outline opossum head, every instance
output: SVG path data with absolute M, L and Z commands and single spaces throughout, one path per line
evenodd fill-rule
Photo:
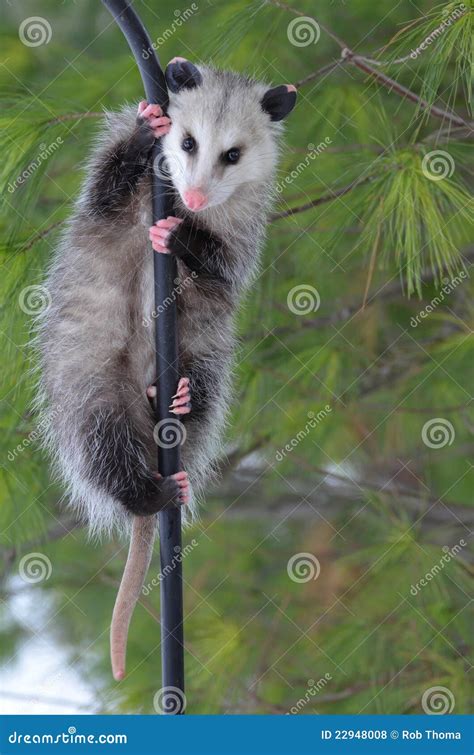
M 226 203 L 235 193 L 272 181 L 278 156 L 278 139 L 282 121 L 293 109 L 296 99 L 296 87 L 285 85 L 270 88 L 261 83 L 232 72 L 220 71 L 207 67 L 197 67 L 183 58 L 174 58 L 167 67 L 165 75 L 170 94 L 168 114 L 172 123 L 170 131 L 163 139 L 163 153 L 171 179 L 185 206 L 194 212 Z

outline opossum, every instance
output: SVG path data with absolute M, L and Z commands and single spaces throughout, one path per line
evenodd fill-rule
M 270 87 L 249 77 L 174 58 L 164 71 L 171 98 L 166 116 L 156 104 L 144 102 L 106 117 L 106 123 L 87 168 L 84 184 L 45 281 L 52 302 L 39 321 L 38 345 L 41 377 L 37 403 L 43 416 L 41 426 L 47 428 L 45 439 L 65 486 L 69 504 L 87 521 L 92 535 L 133 530 L 129 556 L 114 610 L 111 631 L 112 665 L 115 679 L 124 678 L 127 629 L 147 571 L 155 537 L 157 512 L 167 506 L 185 504 L 193 513 L 195 496 L 211 473 L 230 398 L 232 359 L 235 347 L 234 318 L 239 302 L 257 272 L 279 151 L 280 122 L 295 107 L 296 88 L 289 85 Z M 159 476 L 154 429 L 155 422 L 150 400 L 154 400 L 153 267 L 150 241 L 155 252 L 175 254 L 178 272 L 177 294 L 180 377 L 171 409 L 184 422 L 183 469 L 169 478 Z M 162 169 L 164 160 L 171 179 L 174 213 L 152 225 L 150 171 Z M 151 166 L 150 154 L 155 138 L 162 139 L 163 161 Z

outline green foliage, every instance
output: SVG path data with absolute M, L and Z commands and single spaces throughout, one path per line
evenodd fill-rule
M 320 23 L 320 41 L 297 47 L 288 38 L 288 23 L 298 16 L 274 2 L 206 2 L 158 48 L 163 61 L 179 54 L 260 75 L 273 82 L 300 81 L 340 57 L 342 51 L 328 29 L 377 71 L 412 91 L 415 102 L 347 60 L 300 85 L 298 106 L 290 119 L 278 175 L 276 217 L 270 224 L 261 273 L 239 316 L 240 346 L 236 361 L 236 397 L 223 456 L 223 480 L 209 492 L 200 523 L 184 535 L 187 544 L 197 541 L 184 561 L 189 712 L 284 713 L 296 706 L 301 713 L 420 713 L 422 692 L 435 685 L 446 686 L 455 697 L 455 713 L 468 712 L 465 654 L 469 640 L 466 605 L 470 568 L 465 546 L 415 595 L 411 590 L 465 534 L 472 519 L 469 451 L 473 425 L 470 398 L 473 374 L 471 263 L 472 215 L 469 130 L 457 121 L 468 121 L 471 107 L 472 1 L 414 58 L 409 55 L 461 5 L 419 3 L 416 19 L 413 3 L 315 4 L 302 0 L 295 9 Z M 33 1 L 7 5 L 2 45 L 0 133 L 2 141 L 0 235 L 4 377 L 1 408 L 0 547 L 5 559 L 5 619 L 2 625 L 2 656 L 7 681 L 36 637 L 37 627 L 20 621 L 15 600 L 27 596 L 42 609 L 41 638 L 65 654 L 65 683 L 75 671 L 94 691 L 94 712 L 154 712 L 153 697 L 160 685 L 158 587 L 142 599 L 131 628 L 127 679 L 117 687 L 109 680 L 108 625 L 126 551 L 124 543 L 93 544 L 79 527 L 67 535 L 70 523 L 36 442 L 38 428 L 31 407 L 35 377 L 30 341 L 32 321 L 19 304 L 26 287 L 39 284 L 80 183 L 85 159 L 102 111 L 141 98 L 139 78 L 122 37 L 99 2 L 60 4 L 45 0 L 41 12 L 53 27 L 50 43 L 27 48 L 17 36 L 20 21 L 39 12 Z M 21 555 L 40 550 L 53 564 L 50 580 L 28 586 L 18 578 Z M 155 39 L 176 21 L 175 6 L 161 2 L 159 14 L 147 3 L 134 3 Z M 314 553 L 322 567 L 319 577 L 299 584 L 288 577 L 288 560 L 296 553 Z M 429 422 L 441 418 L 447 439 L 443 445 L 426 444 Z M 330 677 L 313 696 L 307 690 L 327 673 Z M 306 298 L 299 303 L 294 289 L 303 286 Z M 160 570 L 156 554 L 149 579 Z M 44 695 L 54 682 L 48 671 Z
M 472 69 L 473 5 L 472 0 L 466 2 L 454 2 L 442 3 L 411 23 L 395 35 L 393 43 L 389 49 L 393 61 L 400 56 L 411 55 L 410 60 L 418 61 L 422 68 L 421 75 L 416 68 L 412 79 L 420 81 L 419 95 L 432 104 L 439 95 L 449 107 L 455 105 L 459 87 L 467 107 L 472 115 Z M 445 87 L 446 72 L 451 65 L 452 69 L 450 75 L 453 86 Z M 424 49 L 419 49 L 424 42 Z
M 447 178 L 440 181 L 428 180 L 422 168 L 423 160 L 418 150 L 401 150 L 382 160 L 384 171 L 372 184 L 367 210 L 364 217 L 365 232 L 362 236 L 362 243 L 371 249 L 380 242 L 382 257 L 386 258 L 393 252 L 401 273 L 406 277 L 408 295 L 416 291 L 421 298 L 422 290 L 422 275 L 424 270 L 431 269 L 435 280 L 439 285 L 443 273 L 447 273 L 451 278 L 457 274 L 464 264 L 458 250 L 463 241 L 467 243 L 469 236 L 468 228 L 472 217 L 472 201 L 469 194 L 462 185 L 458 185 Z M 422 154 L 430 155 L 427 149 Z

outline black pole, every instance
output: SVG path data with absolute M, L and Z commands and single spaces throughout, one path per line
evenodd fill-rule
M 161 580 L 161 636 L 163 709 L 165 713 L 182 714 L 185 708 L 184 683 L 183 598 L 181 559 L 176 557 L 181 553 L 181 513 L 178 507 L 161 511 L 159 516 Z M 177 421 L 170 413 L 169 408 L 178 383 L 177 315 L 175 299 L 172 295 L 176 274 L 176 262 L 172 255 L 156 253 L 152 250 L 154 262 L 154 280 L 156 324 L 155 339 L 157 385 L 156 420 L 164 423 L 163 431 L 169 421 L 170 434 Z M 102 0 L 122 31 L 131 49 L 140 72 L 147 101 L 161 106 L 164 112 L 168 104 L 168 94 L 164 75 L 147 32 L 128 0 Z M 160 171 L 153 171 L 152 184 L 152 205 L 153 223 L 171 214 L 170 195 L 166 181 L 160 175 Z M 164 477 L 173 474 L 180 470 L 179 443 L 158 445 L 158 468 Z M 154 145 L 152 157 L 154 166 L 162 150 L 158 139 Z M 176 704 L 177 694 L 181 701 Z

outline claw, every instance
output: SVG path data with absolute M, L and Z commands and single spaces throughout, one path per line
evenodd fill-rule
M 170 411 L 174 414 L 178 416 L 179 416 L 187 414 L 191 412 L 191 404 L 187 403 L 185 406 L 173 408 L 170 408 Z
M 177 391 L 172 397 L 173 399 L 181 396 L 187 393 L 189 393 L 189 385 L 190 381 L 188 377 L 182 377 L 179 381 Z
M 189 399 L 190 397 L 189 393 L 187 393 L 183 395 L 174 399 L 174 400 L 170 406 L 169 409 L 176 407 L 183 406 L 189 403 Z
M 190 382 L 188 377 L 184 377 L 179 380 L 177 392 L 172 397 L 173 401 L 169 407 L 170 411 L 176 415 L 183 415 L 188 414 L 191 410 L 191 403 Z

